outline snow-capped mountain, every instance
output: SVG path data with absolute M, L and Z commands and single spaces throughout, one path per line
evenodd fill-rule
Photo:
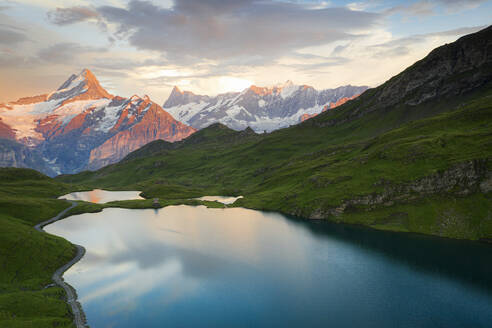
M 241 130 L 249 126 L 256 131 L 270 131 L 298 123 L 304 119 L 314 116 L 327 109 L 334 108 L 336 104 L 344 100 L 352 99 L 366 90 L 367 86 L 344 86 L 333 89 L 318 90 L 306 85 L 295 85 L 290 80 L 283 84 L 271 87 L 262 87 L 252 86 L 240 92 L 233 92 L 220 94 L 215 97 L 211 97 L 203 95 L 196 95 L 188 91 L 181 91 L 178 87 L 174 87 L 171 94 L 163 106 L 173 117 L 199 130 L 217 121 L 237 130 Z
M 94 75 L 85 68 L 80 74 L 72 76 L 55 91 L 51 93 L 33 97 L 22 98 L 16 101 L 0 105 L 0 137 L 17 141 L 42 154 L 45 161 L 58 173 L 74 173 L 86 168 L 94 169 L 117 161 L 130 152 L 151 141 L 161 139 L 172 142 L 184 138 L 193 133 L 194 129 L 176 120 L 160 106 L 150 100 L 148 96 L 125 98 L 112 95 L 102 88 Z

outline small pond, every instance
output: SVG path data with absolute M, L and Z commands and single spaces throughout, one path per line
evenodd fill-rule
M 216 201 L 227 205 L 232 204 L 238 199 L 243 198 L 243 196 L 233 197 L 235 196 L 202 196 L 204 197 L 196 198 L 197 200 L 210 201 Z
M 95 189 L 91 191 L 75 192 L 58 197 L 61 199 L 74 200 L 78 200 L 90 202 L 95 203 L 104 203 L 113 201 L 124 200 L 145 199 L 138 195 L 142 192 L 138 191 L 108 191 L 99 189 Z

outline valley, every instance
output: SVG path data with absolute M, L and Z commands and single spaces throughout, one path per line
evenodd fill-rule
M 490 321 L 492 233 L 492 25 L 438 48 L 376 88 L 348 86 L 322 90 L 290 82 L 272 87 L 252 87 L 210 98 L 174 88 L 163 107 L 146 96 L 120 97 L 106 92 L 89 69 L 73 75 L 54 92 L 0 105 L 0 162 L 0 198 L 0 327 L 75 327 L 72 310 L 60 285 L 53 285 L 52 275 L 65 265 L 74 264 L 63 276 L 76 289 L 90 327 L 133 327 L 144 324 L 158 328 L 164 321 L 172 326 L 289 326 L 293 327 L 325 325 L 383 327 L 403 326 L 486 327 Z M 45 226 L 46 234 L 36 228 L 53 217 L 62 219 Z M 88 249 L 84 257 L 76 244 Z
M 219 123 L 214 124 L 195 133 L 185 140 L 171 144 L 164 141 L 155 141 L 130 154 L 120 162 L 96 171 L 58 177 L 59 181 L 103 188 L 132 188 L 143 191 L 146 197 L 168 199 L 209 195 L 243 195 L 236 205 L 249 208 L 275 211 L 307 218 L 366 225 L 379 229 L 424 233 L 447 237 L 473 239 L 489 239 L 492 229 L 490 218 L 491 164 L 491 132 L 492 58 L 487 49 L 491 45 L 491 27 L 434 50 L 425 58 L 377 88 L 369 90 L 350 102 L 294 126 L 267 134 L 256 134 L 250 129 L 235 131 Z M 413 76 L 434 81 L 433 88 L 427 84 L 402 92 L 407 80 Z M 452 71 L 436 68 L 439 74 L 427 69 L 429 65 L 436 67 L 436 62 L 456 70 Z M 463 47 L 469 49 L 470 58 L 455 57 Z M 459 63 L 451 66 L 448 61 Z M 427 101 L 418 102 L 425 96 Z

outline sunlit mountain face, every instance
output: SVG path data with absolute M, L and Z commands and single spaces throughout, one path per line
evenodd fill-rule
M 71 173 L 87 168 L 97 168 L 117 161 L 130 152 L 151 141 L 161 139 L 172 142 L 184 138 L 193 133 L 194 129 L 176 120 L 159 105 L 151 101 L 148 96 L 140 97 L 135 95 L 129 98 L 110 95 L 101 85 L 91 71 L 84 69 L 80 74 L 71 76 L 56 90 L 50 93 L 32 97 L 28 97 L 0 105 L 1 134 L 11 140 L 29 147 L 35 152 L 51 167 L 49 174 Z
M 215 327 L 349 328 L 492 327 L 492 0 L 0 0 L 0 327 Z
M 318 90 L 306 85 L 297 85 L 290 81 L 270 87 L 251 86 L 241 91 L 222 94 L 215 97 L 197 95 L 175 87 L 162 108 L 146 95 L 142 97 L 135 95 L 128 98 L 112 95 L 104 89 L 91 71 L 85 68 L 78 74 L 72 74 L 57 90 L 41 95 L 21 98 L 16 101 L 0 104 L 0 132 L 4 139 L 9 139 L 10 143 L 3 145 L 10 156 L 2 161 L 5 166 L 35 167 L 50 175 L 78 172 L 85 169 L 95 169 L 117 162 L 132 151 L 152 141 L 159 139 L 172 142 L 181 140 L 197 130 L 218 122 L 237 130 L 242 130 L 249 127 L 259 132 L 270 131 L 296 124 L 356 97 L 365 91 L 367 87 L 344 86 L 334 89 Z M 19 159 L 27 152 L 32 160 L 28 163 Z
M 218 122 L 237 130 L 249 127 L 258 132 L 268 132 L 300 123 L 360 95 L 367 87 L 376 87 L 436 48 L 489 25 L 492 1 L 483 0 L 385 1 L 259 1 L 173 0 L 159 1 L 125 0 L 103 1 L 89 0 L 80 4 L 31 0 L 15 1 L 0 0 L 0 107 L 0 143 L 2 147 L 1 166 L 34 167 L 52 175 L 96 168 L 118 161 L 131 151 L 152 140 L 178 141 L 197 130 Z M 78 72 L 85 67 L 96 73 L 75 74 L 60 85 L 73 72 Z M 277 83 L 290 80 L 296 83 Z

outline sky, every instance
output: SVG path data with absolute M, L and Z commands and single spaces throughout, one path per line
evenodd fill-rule
M 492 0 L 374 0 L 370 1 L 264 0 L 98 0 L 69 1 L 55 0 L 0 0 L 0 102 L 51 92 L 55 90 L 73 73 L 77 74 L 84 68 L 90 69 L 109 92 L 118 96 L 147 95 L 161 105 L 168 97 L 174 85 L 198 94 L 214 95 L 225 92 L 242 90 L 253 84 L 259 86 L 271 86 L 291 80 L 296 84 L 307 84 L 319 89 L 336 87 L 347 84 L 377 86 L 423 57 L 435 48 L 492 24 Z

